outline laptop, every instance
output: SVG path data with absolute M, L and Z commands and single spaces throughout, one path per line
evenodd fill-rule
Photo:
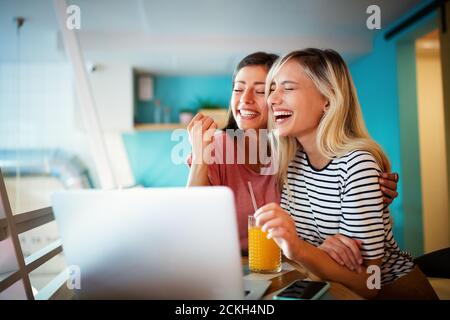
M 67 264 L 79 271 L 79 288 L 75 290 L 77 299 L 244 299 L 244 286 L 233 192 L 227 187 L 199 187 L 197 188 L 144 188 L 120 190 L 85 190 L 56 192 L 52 198 L 53 209 L 60 233 Z

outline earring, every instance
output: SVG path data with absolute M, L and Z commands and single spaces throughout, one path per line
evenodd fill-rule
M 329 102 L 328 100 L 325 106 L 325 109 L 323 110 L 322 119 L 324 117 L 327 110 L 329 106 Z

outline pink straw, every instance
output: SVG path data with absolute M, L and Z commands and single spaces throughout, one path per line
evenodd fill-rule
M 257 207 L 255 198 L 251 182 L 249 180 L 248 183 L 249 191 L 251 196 L 252 202 L 255 212 L 257 211 Z

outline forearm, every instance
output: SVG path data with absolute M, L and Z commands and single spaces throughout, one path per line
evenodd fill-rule
M 189 173 L 187 185 L 188 187 L 197 186 L 210 186 L 211 184 L 209 180 L 208 173 L 208 165 L 206 164 L 194 164 L 194 162 L 191 166 Z
M 338 264 L 325 252 L 318 248 L 302 240 L 299 240 L 297 249 L 295 255 L 295 260 L 299 262 L 312 272 L 322 279 L 341 283 L 365 298 L 370 299 L 375 297 L 377 293 L 377 289 L 369 289 L 367 285 L 367 280 L 369 275 L 366 271 L 366 267 L 363 266 L 363 272 L 359 273 L 350 270 L 345 267 Z

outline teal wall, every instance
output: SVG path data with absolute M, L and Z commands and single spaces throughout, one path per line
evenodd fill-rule
M 189 170 L 185 164 L 174 164 L 171 158 L 173 147 L 180 143 L 188 143 L 187 134 L 176 142 L 171 140 L 172 131 L 137 131 L 133 133 L 127 133 L 123 135 L 124 144 L 128 154 L 131 167 L 136 183 L 148 187 L 185 186 Z M 197 110 L 199 99 L 207 100 L 219 106 L 228 107 L 231 91 L 231 75 L 222 75 L 220 76 L 160 76 L 154 77 L 154 98 L 160 100 L 162 107 L 169 106 L 171 110 L 171 122 L 175 123 L 179 122 L 178 116 L 179 110 L 186 109 Z M 137 86 L 135 86 L 135 123 L 153 123 L 153 101 L 149 102 L 137 101 Z
M 172 156 L 172 151 L 176 145 L 189 151 L 189 144 L 186 131 L 182 136 L 172 138 L 172 131 L 135 131 L 137 132 L 124 134 L 123 138 L 129 161 L 136 183 L 148 187 L 156 187 L 185 186 L 188 175 L 188 168 L 185 163 L 174 163 Z M 181 156 L 182 159 L 186 159 L 187 153 Z
M 369 131 L 373 138 L 380 144 L 387 154 L 391 162 L 392 170 L 398 172 L 402 178 L 399 126 L 398 99 L 396 52 L 396 47 L 395 42 L 389 42 L 384 40 L 383 33 L 379 32 L 375 37 L 372 53 L 351 63 L 349 67 L 357 90 L 365 121 Z M 391 206 L 391 211 L 395 222 L 394 227 L 394 233 L 396 238 L 401 246 L 403 245 L 403 210 L 402 206 L 403 202 L 402 183 L 399 183 L 399 196 Z
M 154 122 L 153 115 L 154 101 L 159 98 L 162 107 L 168 106 L 171 111 L 171 122 L 175 123 L 179 122 L 178 114 L 180 110 L 185 109 L 196 111 L 199 104 L 199 100 L 207 100 L 219 106 L 228 107 L 231 91 L 231 75 L 204 76 L 158 76 L 154 77 L 154 100 L 150 102 L 142 102 L 135 98 L 135 123 L 149 123 Z
M 390 207 L 394 222 L 394 234 L 401 247 L 409 251 L 415 256 L 423 254 L 422 202 L 419 151 L 415 65 L 415 53 L 414 40 L 429 31 L 436 26 L 436 14 L 431 14 L 390 40 L 384 40 L 384 34 L 393 27 L 430 2 L 425 0 L 421 5 L 405 15 L 393 24 L 383 29 L 375 35 L 371 53 L 353 62 L 349 66 L 357 89 L 359 98 L 367 126 L 372 136 L 383 148 L 391 160 L 392 170 L 399 173 L 401 178 L 398 186 L 399 196 Z

